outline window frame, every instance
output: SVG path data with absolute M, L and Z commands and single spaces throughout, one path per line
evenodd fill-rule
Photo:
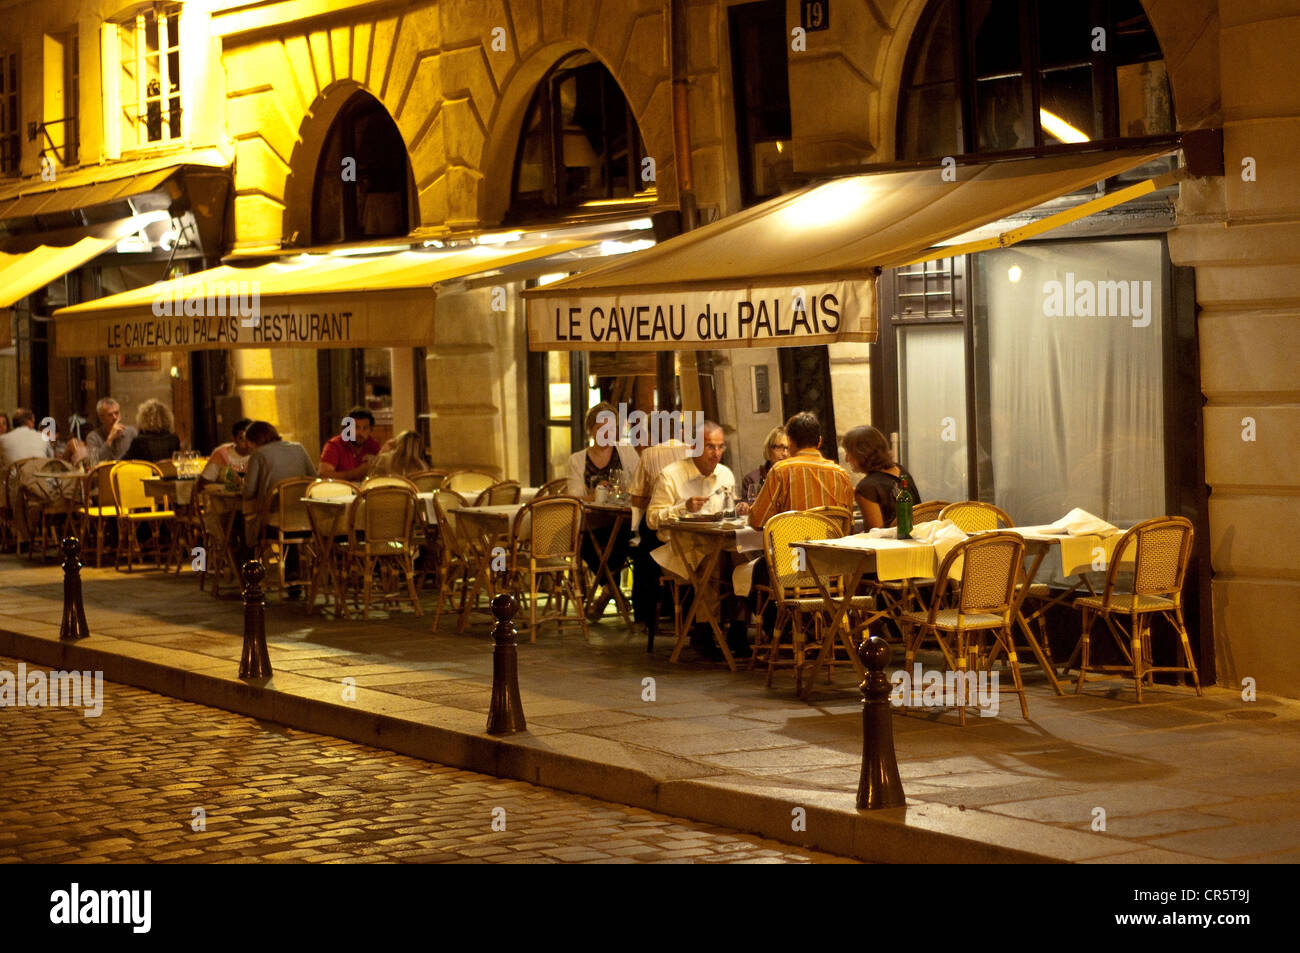
M 0 99 L 9 100 L 0 104 L 13 127 L 8 133 L 0 125 L 0 177 L 16 177 L 21 175 L 23 134 L 21 121 L 22 101 L 22 64 L 21 49 L 16 45 L 0 46 Z
M 109 154 L 133 153 L 168 148 L 189 140 L 190 120 L 186 106 L 189 83 L 188 71 L 182 68 L 182 38 L 188 22 L 182 2 L 155 2 L 132 7 L 105 23 L 105 47 L 102 65 L 105 89 L 110 91 L 104 98 Z M 158 95 L 148 94 L 148 60 L 157 57 Z M 123 55 L 124 31 L 129 27 L 134 35 L 134 61 L 129 65 Z M 145 42 L 150 17 L 157 23 L 158 48 L 150 55 Z M 158 104 L 159 138 L 150 138 L 150 101 Z M 122 92 L 130 83 L 134 83 L 133 104 L 134 115 L 127 116 Z M 174 52 L 180 77 L 174 93 L 170 91 L 171 71 L 169 56 Z M 171 36 L 170 21 L 175 14 L 175 36 Z M 172 134 L 173 118 L 177 132 Z M 177 115 L 173 117 L 173 101 Z

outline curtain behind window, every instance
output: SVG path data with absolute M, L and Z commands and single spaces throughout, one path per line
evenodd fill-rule
M 994 499 L 1020 526 L 1052 522 L 1077 505 L 1122 527 L 1165 512 L 1161 304 L 1164 296 L 1161 242 L 1149 239 L 1031 245 L 978 255 L 978 299 L 987 324 Z M 1044 314 L 1059 302 L 1063 311 L 1072 273 L 1076 311 L 1087 311 L 1091 284 L 1094 316 Z M 1129 293 L 1137 280 L 1138 298 L 1125 303 L 1123 291 L 1095 283 L 1125 282 Z

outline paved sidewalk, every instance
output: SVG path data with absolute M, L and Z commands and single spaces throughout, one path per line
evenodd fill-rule
M 847 668 L 806 704 L 795 699 L 790 672 L 779 673 L 771 690 L 760 672 L 731 673 L 719 666 L 667 663 L 667 638 L 653 658 L 644 653 L 644 640 L 608 617 L 585 644 L 579 632 L 545 630 L 537 643 L 520 645 L 520 679 L 529 732 L 498 740 L 484 733 L 491 681 L 491 644 L 486 616 L 462 636 L 430 633 L 431 618 L 407 614 L 368 622 L 305 615 L 302 604 L 273 602 L 267 609 L 274 678 L 261 687 L 237 680 L 243 607 L 199 592 L 194 578 L 86 569 L 83 574 L 91 639 L 67 647 L 58 642 L 61 570 L 0 556 L 0 653 L 66 669 L 103 669 L 105 678 L 458 767 L 522 780 L 755 833 L 795 845 L 876 861 L 1281 862 L 1300 861 L 1300 702 L 1267 696 L 1245 703 L 1237 691 L 1156 687 L 1139 707 L 1128 682 L 1058 699 L 1040 682 L 1030 681 L 1030 722 L 1022 719 L 1013 695 L 1003 697 L 1000 714 L 958 727 L 953 712 L 897 714 L 892 721 L 908 807 L 860 814 L 853 806 L 861 757 L 860 696 Z M 654 679 L 654 701 L 643 700 L 647 678 Z

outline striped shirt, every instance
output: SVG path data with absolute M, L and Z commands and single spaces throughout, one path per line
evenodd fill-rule
M 848 473 L 836 463 L 823 457 L 817 448 L 805 448 L 784 459 L 773 464 L 755 502 L 750 510 L 749 521 L 751 527 L 758 529 L 773 515 L 784 512 L 806 510 L 822 506 L 840 506 L 852 512 L 854 504 L 854 489 Z

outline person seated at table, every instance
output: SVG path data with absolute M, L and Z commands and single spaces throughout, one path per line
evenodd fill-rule
M 429 466 L 422 454 L 422 438 L 416 431 L 404 430 L 386 444 L 374 461 L 370 476 L 392 475 L 407 476 L 425 470 L 429 470 Z
M 634 622 L 653 628 L 657 621 L 661 568 L 652 556 L 652 551 L 662 545 L 648 525 L 636 537 L 631 556 L 633 567 L 632 603 Z M 628 488 L 633 508 L 631 526 L 633 533 L 639 529 L 658 478 L 663 469 L 671 463 L 686 459 L 690 453 L 690 445 L 672 436 L 666 440 L 640 451 L 637 467 Z
M 12 428 L 9 415 L 3 412 L 0 412 L 0 436 L 2 436 L 10 431 Z
M 327 441 L 322 451 L 320 461 L 320 476 L 355 482 L 362 480 L 369 474 L 374 461 L 380 452 L 380 444 L 371 435 L 375 422 L 373 414 L 365 408 L 357 407 L 349 411 L 340 433 Z
M 638 463 L 637 451 L 630 444 L 620 440 L 616 430 L 617 412 L 609 402 L 602 402 L 589 409 L 585 419 L 585 427 L 590 443 L 586 449 L 573 454 L 570 459 L 567 494 L 589 501 L 594 500 L 598 486 L 614 482 L 616 472 L 622 472 L 624 481 L 630 479 Z M 600 553 L 609 543 L 608 527 L 599 526 L 606 516 L 589 514 L 587 518 L 591 531 L 583 533 L 581 556 L 593 574 L 599 571 Z M 627 559 L 632 530 L 625 522 L 613 544 L 608 563 L 611 574 L 617 576 Z M 603 589 L 593 602 L 589 618 L 598 619 L 612 595 L 604 588 L 608 585 L 598 578 L 595 584 Z
M 741 490 L 741 499 L 748 500 L 755 499 L 773 464 L 788 457 L 790 453 L 790 444 L 784 428 L 779 426 L 772 429 L 767 436 L 764 443 L 764 463 L 759 467 L 751 471 L 743 478 Z
M 299 477 L 317 477 L 317 472 L 309 454 L 301 444 L 283 440 L 274 426 L 267 421 L 255 421 L 247 428 L 246 438 L 253 448 L 249 460 L 242 492 L 244 503 L 244 539 L 248 546 L 240 556 L 241 561 L 249 556 L 255 546 L 261 530 L 256 517 L 263 503 L 276 485 L 282 481 Z M 286 565 L 288 579 L 297 576 L 296 555 L 297 547 L 291 547 Z
M 84 443 L 76 440 L 68 441 L 73 450 L 72 458 L 76 463 L 76 457 L 84 454 L 83 461 L 88 468 L 98 463 L 125 459 L 127 451 L 138 434 L 137 428 L 121 423 L 121 407 L 114 398 L 105 396 L 96 403 L 96 415 L 99 421 L 99 426 L 87 434 Z
M 915 480 L 908 471 L 894 460 L 890 445 L 882 433 L 872 425 L 854 427 L 846 433 L 843 440 L 846 461 L 853 472 L 865 474 L 855 489 L 855 497 L 862 514 L 865 530 L 891 526 L 896 522 L 896 503 L 902 480 L 906 478 L 914 503 L 922 502 Z
M 848 473 L 835 462 L 825 458 L 820 452 L 822 437 L 820 421 L 814 413 L 806 411 L 795 414 L 784 425 L 791 448 L 791 456 L 773 464 L 749 512 L 749 524 L 760 530 L 769 518 L 782 512 L 807 510 L 825 506 L 841 507 L 851 514 L 854 506 L 854 490 Z M 751 608 L 756 606 L 758 588 L 771 582 L 766 561 L 760 558 L 752 564 Z M 764 610 L 761 623 L 769 640 L 774 629 L 777 610 L 772 600 Z
M 171 455 L 181 449 L 180 439 L 173 431 L 173 417 L 169 408 L 160 401 L 150 398 L 138 405 L 136 425 L 138 432 L 123 455 L 123 460 L 141 460 L 151 462 L 169 459 Z
M 703 440 L 700 455 L 679 460 L 664 467 L 655 483 L 646 514 L 646 523 L 651 529 L 660 530 L 666 524 L 687 514 L 720 513 L 725 506 L 728 490 L 734 500 L 735 478 L 731 470 L 720 461 L 726 448 L 723 428 L 715 422 L 706 421 L 701 425 Z M 727 630 L 728 645 L 734 655 L 747 658 L 751 653 L 746 633 L 747 623 L 744 619 L 744 602 L 735 597 L 731 589 L 731 573 L 725 570 L 731 559 L 719 560 L 724 569 L 721 586 L 702 594 L 713 614 L 725 625 L 732 620 Z M 697 622 L 691 634 L 691 643 L 696 652 L 714 662 L 722 657 L 714 643 L 712 630 L 707 623 Z M 685 582 L 687 567 L 680 565 L 665 530 L 658 535 L 665 544 L 654 551 L 653 556 L 663 568 Z M 739 503 L 736 510 L 743 515 L 746 505 Z
M 18 461 L 34 457 L 51 457 L 53 453 L 52 445 L 46 438 L 45 434 L 36 429 L 34 412 L 20 407 L 13 413 L 13 429 L 0 436 L 0 479 L 2 479 L 10 466 Z
M 201 489 L 206 483 L 223 482 L 227 466 L 238 475 L 243 475 L 246 471 L 249 458 L 254 448 L 247 438 L 247 430 L 253 421 L 247 418 L 241 418 L 232 425 L 232 441 L 218 446 L 211 454 L 207 464 L 199 476 L 196 489 Z

